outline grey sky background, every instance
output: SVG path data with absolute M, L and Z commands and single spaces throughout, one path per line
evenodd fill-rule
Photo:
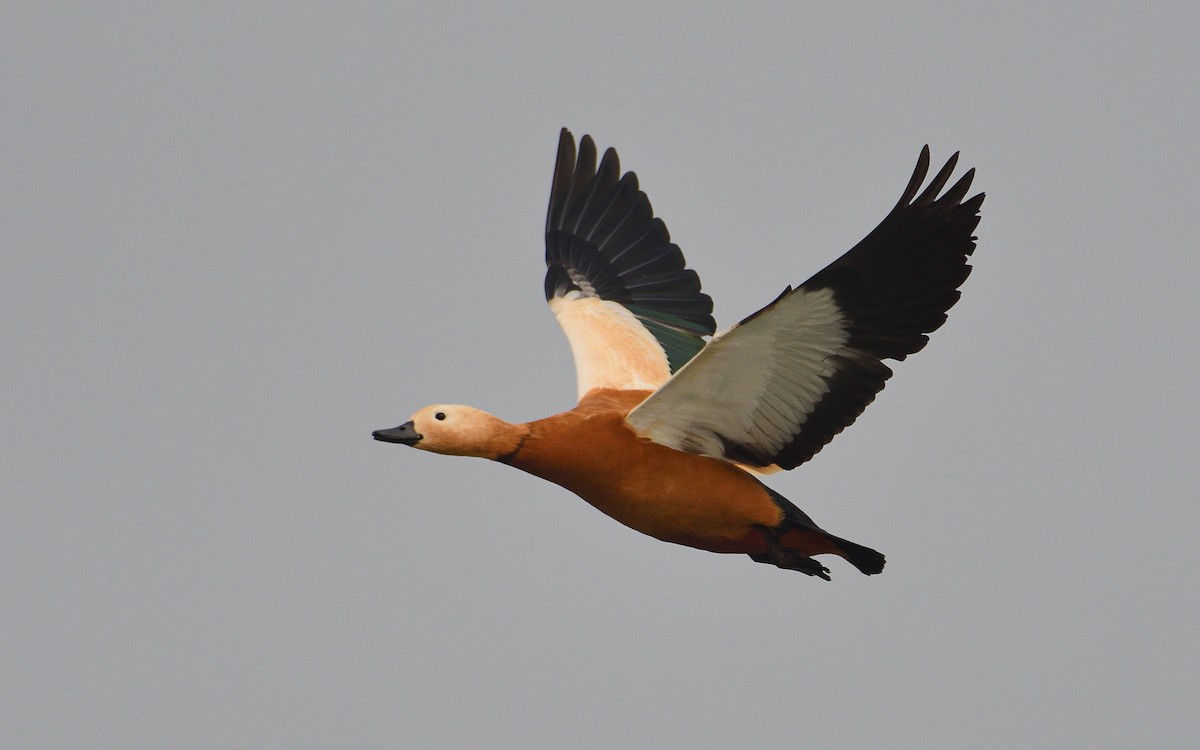
M 647 747 L 1192 747 L 1200 730 L 1200 604 L 1197 301 L 1198 53 L 1195 3 L 858 6 L 793 2 L 706 9 L 690 3 L 606 3 L 585 9 L 529 2 L 480 7 L 472 4 L 10 3 L 0 13 L 3 471 L 0 475 L 0 745 L 8 748 Z M 959 148 L 987 193 L 973 273 L 949 322 L 896 376 L 867 414 L 808 465 L 768 481 L 830 530 L 888 554 L 887 572 L 869 579 L 835 559 L 833 583 L 655 541 L 613 523 L 564 490 L 496 464 L 424 454 L 369 439 L 430 401 L 470 403 L 512 420 L 538 419 L 574 404 L 570 350 L 542 300 L 542 223 L 559 127 L 616 147 L 706 285 L 723 328 L 822 267 L 873 228 L 897 199 L 925 142 L 938 164 Z

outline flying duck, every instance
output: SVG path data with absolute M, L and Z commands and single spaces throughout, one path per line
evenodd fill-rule
M 983 193 L 964 200 L 975 174 L 972 168 L 943 192 L 958 160 L 956 152 L 922 191 L 930 163 L 929 146 L 923 148 L 911 178 L 895 208 L 861 242 L 798 287 L 788 287 L 768 305 L 716 336 L 711 301 L 631 172 L 621 173 L 617 153 L 610 147 L 598 162 L 595 141 L 585 134 L 578 144 L 566 128 L 561 131 L 545 229 L 545 297 L 568 339 L 576 365 L 578 404 L 567 412 L 519 425 L 466 405 L 440 404 L 423 407 L 401 426 L 373 432 L 374 439 L 444 454 L 481 457 L 504 463 L 564 487 L 622 524 L 658 539 L 719 553 L 744 553 L 753 560 L 829 580 L 829 570 L 812 556 L 837 554 L 868 576 L 882 571 L 886 557 L 874 550 L 831 534 L 755 475 L 799 467 L 857 418 L 893 374 L 884 359 L 901 360 L 923 348 L 960 296 L 959 288 L 969 273 Z

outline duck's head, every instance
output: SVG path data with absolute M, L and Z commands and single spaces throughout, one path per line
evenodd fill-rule
M 420 409 L 405 423 L 395 428 L 373 431 L 373 437 L 377 440 L 408 445 L 424 450 L 442 454 L 496 458 L 509 450 L 510 436 L 514 426 L 484 411 L 463 405 L 435 404 Z

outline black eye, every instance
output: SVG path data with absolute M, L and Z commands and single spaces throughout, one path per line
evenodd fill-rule
M 441 421 L 446 419 L 446 414 L 443 412 L 438 412 L 434 415 L 437 420 Z

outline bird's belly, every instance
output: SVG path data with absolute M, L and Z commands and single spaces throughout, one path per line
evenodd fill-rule
M 766 551 L 766 541 L 760 527 L 774 528 L 781 520 L 783 514 L 758 482 L 741 470 L 713 459 L 699 457 L 662 449 L 678 456 L 657 456 L 655 461 L 598 461 L 592 466 L 573 465 L 571 472 L 533 472 L 574 492 L 602 512 L 629 527 L 658 539 L 715 552 L 757 553 Z
M 766 543 L 759 526 L 769 526 L 778 520 L 773 518 L 767 524 L 760 524 L 757 517 L 724 500 L 693 492 L 681 494 L 662 492 L 645 493 L 619 491 L 611 493 L 581 492 L 577 493 L 595 507 L 626 526 L 661 540 L 715 552 L 761 552 L 766 550 Z

